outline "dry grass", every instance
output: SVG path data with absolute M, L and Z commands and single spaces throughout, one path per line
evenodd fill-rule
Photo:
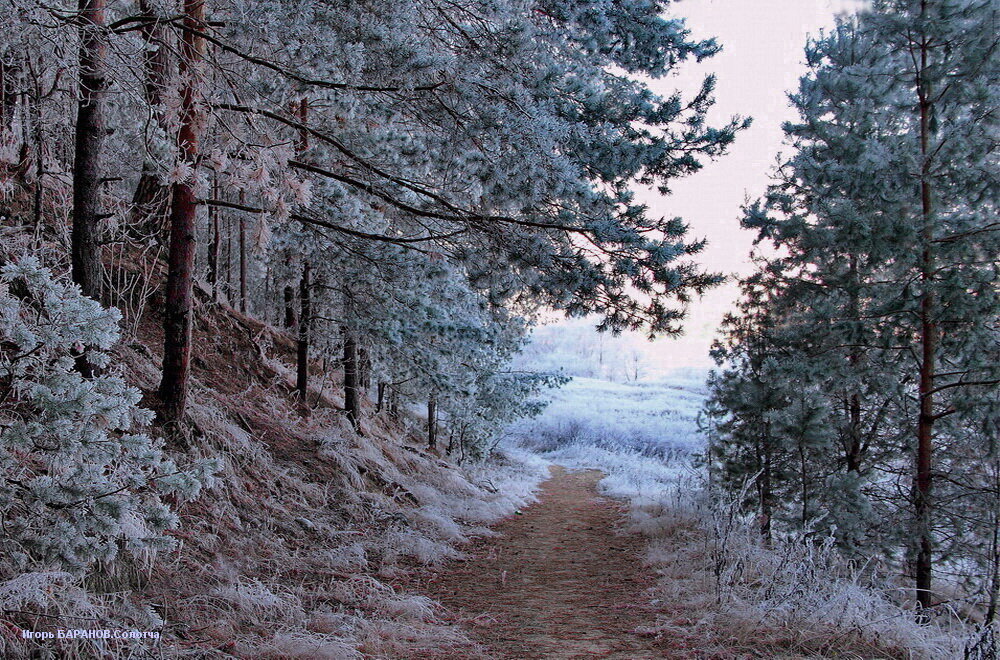
M 913 612 L 893 601 L 873 576 L 841 560 L 831 545 L 797 537 L 777 538 L 769 547 L 762 543 L 751 522 L 737 513 L 736 507 L 711 504 L 694 483 L 681 484 L 660 502 L 646 501 L 633 508 L 634 529 L 651 537 L 647 560 L 660 576 L 656 593 L 659 618 L 650 631 L 667 640 L 699 640 L 699 658 L 864 658 L 934 659 L 962 657 L 967 631 L 956 621 L 943 619 L 928 625 L 917 624 Z
M 365 425 L 363 438 L 356 435 L 329 396 L 316 396 L 308 416 L 295 402 L 288 381 L 292 344 L 283 333 L 213 304 L 202 303 L 196 330 L 197 351 L 189 449 L 174 449 L 179 458 L 214 457 L 223 465 L 214 487 L 180 509 L 179 550 L 152 559 L 137 572 L 110 567 L 99 575 L 103 594 L 89 590 L 69 575 L 24 577 L 50 586 L 0 583 L 0 599 L 8 613 L 0 618 L 0 658 L 55 655 L 70 657 L 408 658 L 413 657 L 472 657 L 474 646 L 452 624 L 439 621 L 436 604 L 425 598 L 397 592 L 384 581 L 416 563 L 428 563 L 459 555 L 454 546 L 529 500 L 543 470 L 510 459 L 466 472 L 420 449 L 406 422 L 374 415 Z M 139 340 L 119 349 L 119 362 L 153 405 L 159 364 L 157 319 L 148 313 L 138 328 Z M 24 642 L 18 638 L 19 626 L 39 630 L 69 627 L 71 621 L 86 622 L 72 627 L 156 629 L 163 633 L 160 642 Z

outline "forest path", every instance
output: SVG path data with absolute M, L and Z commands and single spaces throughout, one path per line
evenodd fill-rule
M 665 657 L 650 638 L 641 636 L 635 629 L 652 622 L 646 591 L 654 582 L 651 573 L 643 568 L 640 556 L 644 544 L 642 538 L 620 532 L 624 511 L 622 504 L 598 495 L 595 487 L 603 475 L 597 471 L 569 471 L 557 466 L 542 487 L 538 502 L 494 527 L 499 536 L 479 539 L 466 548 L 468 559 L 448 563 L 435 572 L 425 574 L 411 588 L 442 602 L 465 626 L 468 633 L 492 658 L 525 660 L 538 658 L 557 659 L 607 658 L 636 660 Z

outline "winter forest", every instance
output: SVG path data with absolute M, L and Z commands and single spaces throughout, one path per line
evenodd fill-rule
M 473 659 L 1000 658 L 1000 2 L 988 0 L 0 0 L 0 658 L 324 658 Z

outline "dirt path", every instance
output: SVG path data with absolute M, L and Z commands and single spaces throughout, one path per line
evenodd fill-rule
M 457 617 L 465 620 L 468 632 L 494 658 L 526 660 L 538 658 L 557 659 L 608 658 L 633 660 L 664 657 L 651 640 L 635 631 L 652 620 L 652 613 L 644 609 L 649 597 L 644 593 L 653 578 L 641 566 L 642 539 L 618 533 L 623 511 L 620 504 L 597 495 L 595 488 L 602 475 L 597 471 L 569 472 L 556 466 L 541 491 L 539 502 L 495 526 L 499 536 L 479 540 L 467 549 L 469 560 L 448 563 L 441 571 L 424 576 L 412 587 L 443 603 Z

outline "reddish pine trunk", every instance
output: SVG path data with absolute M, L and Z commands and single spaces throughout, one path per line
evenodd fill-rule
M 159 393 L 163 401 L 163 418 L 168 423 L 178 423 L 184 415 L 189 385 L 193 304 L 193 283 L 196 248 L 196 223 L 197 201 L 194 193 L 193 180 L 189 179 L 172 184 L 170 216 L 170 239 L 164 320 L 164 345 L 163 374 Z M 184 0 L 184 28 L 181 46 L 180 74 L 183 80 L 182 92 L 181 123 L 178 140 L 182 156 L 192 170 L 196 165 L 199 149 L 197 128 L 199 121 L 196 99 L 197 94 L 194 67 L 202 57 L 202 40 L 194 35 L 192 31 L 201 29 L 204 22 L 204 0 Z

